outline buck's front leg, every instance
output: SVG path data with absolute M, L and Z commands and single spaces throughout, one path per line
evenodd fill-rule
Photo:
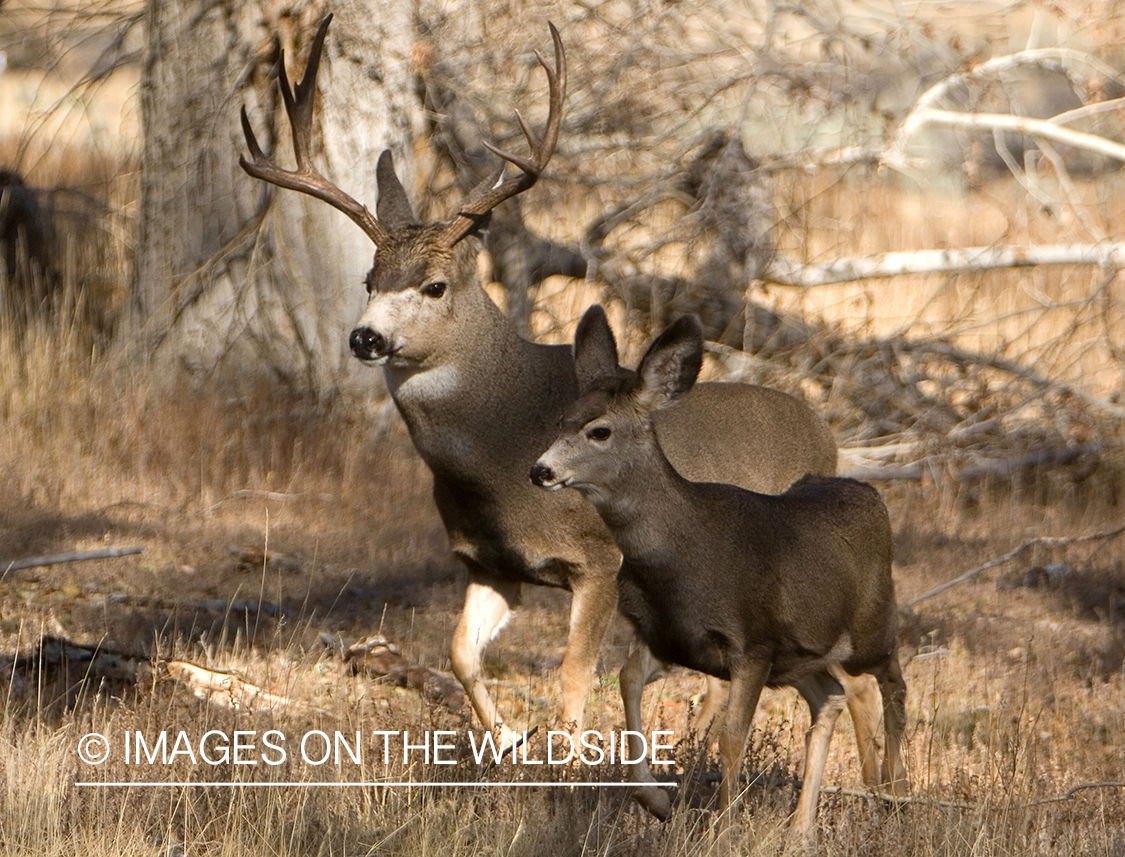
M 598 656 L 607 628 L 615 613 L 617 604 L 616 571 L 619 563 L 614 560 L 610 574 L 592 574 L 573 583 L 569 633 L 561 669 L 563 708 L 563 722 L 576 733 L 580 733 L 583 727 L 585 706 Z
M 523 737 L 504 723 L 496 703 L 489 693 L 482 675 L 482 653 L 485 647 L 505 625 L 511 611 L 519 602 L 520 586 L 518 582 L 499 580 L 470 572 L 463 610 L 453 637 L 451 656 L 453 672 L 463 686 L 475 712 L 481 723 L 498 738 L 501 752 L 522 741 Z
M 631 646 L 629 655 L 620 672 L 620 686 L 624 708 L 626 731 L 644 734 L 641 704 L 645 686 L 662 673 L 663 665 L 642 641 L 638 640 Z M 639 784 L 634 793 L 635 799 L 647 810 L 662 821 L 668 819 L 671 811 L 671 801 L 667 788 L 657 786 L 639 742 L 634 735 L 630 734 L 628 738 L 629 759 L 642 757 L 642 761 L 629 766 L 631 780 Z

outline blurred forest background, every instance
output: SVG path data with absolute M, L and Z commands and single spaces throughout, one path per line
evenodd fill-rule
M 58 736 L 86 722 L 195 723 L 207 705 L 160 682 L 183 681 L 162 668 L 138 679 L 137 664 L 187 657 L 360 717 L 351 672 L 325 673 L 320 636 L 362 637 L 377 626 L 427 669 L 444 671 L 462 580 L 428 496 L 429 484 L 380 377 L 347 354 L 347 336 L 361 311 L 372 246 L 328 205 L 254 181 L 240 170 L 242 105 L 266 151 L 292 156 L 276 77 L 280 57 L 298 77 L 319 19 L 334 12 L 318 84 L 317 160 L 327 178 L 373 209 L 377 154 L 390 147 L 420 215 L 441 219 L 496 162 L 481 141 L 520 150 L 517 108 L 537 127 L 546 114 L 546 88 L 533 51 L 549 53 L 548 19 L 559 27 L 570 64 L 570 90 L 556 154 L 536 188 L 496 211 L 479 267 L 492 297 L 532 339 L 566 343 L 586 305 L 605 302 L 629 363 L 652 333 L 680 313 L 697 313 L 705 324 L 708 376 L 766 384 L 805 396 L 830 423 L 841 446 L 841 471 L 876 481 L 893 514 L 899 599 L 912 605 L 924 660 L 911 667 L 912 779 L 920 792 L 945 801 L 980 800 L 980 813 L 918 808 L 910 832 L 877 830 L 885 853 L 1125 854 L 1120 793 L 1092 789 L 1051 816 L 1040 804 L 1083 782 L 1125 781 L 1125 551 L 1117 538 L 1125 480 L 1125 176 L 1125 3 L 1088 0 L 580 0 L 344 0 L 306 3 L 125 0 L 1 0 L 0 20 L 0 687 L 10 702 L 0 726 L 0 793 L 23 812 L 0 809 L 0 841 L 28 853 L 154 851 L 167 841 L 208 853 L 372 853 L 401 847 L 410 799 L 370 804 L 357 795 L 177 803 L 175 796 L 82 798 Z M 458 796 L 444 820 L 406 832 L 418 851 L 524 853 L 565 840 L 574 853 L 652 853 L 654 829 L 598 813 L 597 797 L 557 804 L 496 797 L 487 844 L 458 816 L 487 809 Z M 490 673 L 536 687 L 504 703 L 539 717 L 558 716 L 550 670 L 566 636 L 561 595 L 539 592 L 497 647 Z M 126 545 L 143 546 L 144 555 L 26 569 L 16 559 Z M 869 853 L 879 817 L 874 810 L 835 828 L 840 853 Z M 658 853 L 691 853 L 697 831 L 686 822 L 659 842 Z M 764 740 L 755 764 L 785 768 L 792 752 Z M 439 717 L 388 696 L 378 716 Z M 767 715 L 799 745 L 795 703 Z M 974 583 L 937 597 L 932 588 L 969 570 Z M 98 692 L 131 700 L 131 714 L 95 704 Z M 611 722 L 620 700 L 602 678 L 604 715 Z M 118 659 L 103 671 L 87 663 L 99 645 Z M 605 650 L 612 666 L 628 640 L 620 628 Z M 673 718 L 681 688 L 673 686 L 660 709 Z M 524 828 L 524 810 L 552 820 Z
M 480 142 L 515 140 L 514 108 L 541 119 L 545 100 L 532 57 L 550 18 L 563 30 L 573 78 L 559 150 L 541 187 L 497 216 L 481 265 L 496 298 L 530 335 L 564 341 L 585 304 L 604 300 L 636 341 L 683 311 L 701 315 L 719 373 L 799 389 L 830 417 L 857 470 L 919 477 L 933 467 L 1020 468 L 1027 462 L 1116 459 L 1123 383 L 1118 184 L 1123 149 L 1118 5 L 1113 3 L 560 3 L 340 2 L 318 95 L 320 156 L 326 176 L 373 206 L 375 157 L 390 147 L 424 215 L 441 217 L 495 162 Z M 29 372 L 36 337 L 67 328 L 84 360 L 152 369 L 165 381 L 251 385 L 263 377 L 322 406 L 339 396 L 379 399 L 377 373 L 365 372 L 347 355 L 346 335 L 360 310 L 371 247 L 346 220 L 317 202 L 263 186 L 241 173 L 238 108 L 245 104 L 267 150 L 289 148 L 275 72 L 282 51 L 296 74 L 326 4 L 76 4 L 73 8 L 7 0 L 0 21 L 3 181 L 3 329 L 11 373 Z

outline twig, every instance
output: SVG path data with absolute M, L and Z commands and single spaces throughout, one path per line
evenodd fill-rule
M 1125 789 L 1125 782 L 1110 782 L 1085 783 L 1077 785 L 1072 788 L 1062 796 L 1037 800 L 1027 805 L 1031 807 L 1055 803 L 1059 803 L 1073 800 L 1080 791 L 1094 789 L 1101 789 L 1105 788 L 1114 789 Z
M 934 806 L 951 809 L 960 809 L 969 810 L 977 808 L 974 804 L 963 802 L 943 800 L 918 796 L 897 796 L 881 792 L 869 790 L 850 789 L 841 787 L 826 786 L 821 788 L 821 794 L 833 794 L 848 797 L 874 799 L 897 805 L 921 805 Z
M 257 712 L 290 709 L 300 711 L 315 710 L 282 694 L 276 694 L 259 687 L 231 672 L 222 672 L 209 669 L 184 661 L 169 661 L 166 666 L 169 675 L 185 684 L 197 697 L 232 710 Z
M 897 796 L 853 788 L 842 788 L 838 786 L 822 786 L 820 794 L 836 794 L 846 797 L 864 797 L 869 800 L 877 800 L 900 805 L 912 804 L 926 806 L 941 806 L 945 809 L 954 810 L 970 810 L 981 809 L 978 804 L 966 803 L 959 801 L 941 801 L 933 799 L 933 797 Z M 1065 794 L 1019 805 L 1026 809 L 1054 803 L 1063 803 L 1074 800 L 1078 793 L 1093 788 L 1125 788 L 1125 783 L 1108 783 L 1080 783 Z
M 1044 449 L 1021 456 L 981 461 L 955 469 L 951 477 L 956 480 L 968 480 L 991 476 L 1007 476 L 1022 470 L 1047 465 L 1067 466 L 1085 455 L 1096 455 L 1106 448 L 1100 441 L 1055 449 Z M 935 455 L 909 463 L 884 465 L 870 462 L 855 453 L 862 452 L 862 447 L 841 451 L 841 461 L 838 474 L 865 481 L 921 481 L 927 472 L 935 472 L 940 464 Z
M 256 616 L 279 617 L 292 615 L 291 611 L 277 603 L 263 600 L 246 599 L 226 600 L 218 599 L 190 602 L 173 600 L 151 596 L 133 595 L 122 593 L 114 593 L 107 596 L 107 602 L 128 604 L 139 607 L 171 611 L 199 611 L 212 613 L 235 614 L 248 613 Z
M 922 601 L 933 597 L 974 578 L 986 571 L 1004 564 L 1014 559 L 1030 547 L 1039 545 L 1052 546 L 1066 545 L 1115 537 L 1125 532 L 1125 525 L 1114 530 L 1073 537 L 1039 537 L 1027 540 L 1008 553 L 998 558 L 994 559 L 900 605 L 904 607 L 911 608 Z
M 252 489 L 242 489 L 218 501 L 208 508 L 208 513 L 213 513 L 225 504 L 238 499 L 257 498 L 275 501 L 283 501 L 311 496 L 327 500 L 333 500 L 332 495 L 324 494 L 317 494 L 311 495 L 305 492 L 289 493 L 283 493 Z
M 68 562 L 77 562 L 109 558 L 114 558 L 143 553 L 144 547 L 129 547 L 127 548 L 111 548 L 44 556 L 6 562 L 0 560 L 0 565 L 4 570 L 4 575 L 9 572 L 28 568 L 41 567 Z

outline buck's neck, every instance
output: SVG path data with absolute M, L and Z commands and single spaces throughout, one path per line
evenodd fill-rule
M 460 333 L 425 365 L 409 369 L 385 368 L 388 387 L 420 452 L 432 466 L 455 456 L 461 464 L 469 453 L 490 458 L 523 443 L 540 444 L 540 425 L 554 425 L 574 394 L 574 383 L 568 349 L 537 344 L 524 339 L 483 290 L 477 286 L 458 309 Z

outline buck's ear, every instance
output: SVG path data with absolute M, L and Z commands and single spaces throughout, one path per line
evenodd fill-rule
M 376 218 L 388 229 L 408 223 L 415 223 L 415 217 L 407 195 L 395 172 L 392 154 L 389 149 L 382 151 L 377 163 L 376 175 L 378 194 L 376 209 Z
M 638 366 L 636 394 L 640 405 L 651 411 L 665 406 L 688 392 L 695 383 L 702 365 L 703 343 L 702 328 L 696 316 L 681 316 L 652 342 Z
M 574 346 L 575 368 L 580 392 L 587 390 L 599 380 L 616 377 L 618 373 L 618 356 L 615 338 L 603 309 L 600 305 L 593 305 L 584 314 L 577 327 Z

